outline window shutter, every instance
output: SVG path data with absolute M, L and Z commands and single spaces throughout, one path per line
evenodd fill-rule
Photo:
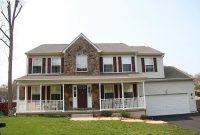
M 122 72 L 122 64 L 121 57 L 118 57 L 118 60 L 119 72 Z
M 132 72 L 135 72 L 135 57 L 132 56 L 131 58 L 132 66 Z
M 103 72 L 103 57 L 100 57 L 99 60 L 100 64 L 99 62 L 100 68 L 100 72 Z
M 48 58 L 48 73 L 51 73 L 51 58 Z
M 154 71 L 157 72 L 157 59 L 155 58 L 153 58 L 154 66 Z
M 138 96 L 137 89 L 137 84 L 133 84 L 133 91 L 134 97 L 137 97 Z
M 42 86 L 42 100 L 45 100 L 45 86 Z
M 61 95 L 60 99 L 63 100 L 63 86 L 61 84 Z
M 118 98 L 118 85 L 116 83 L 114 86 L 115 98 Z
M 119 87 L 120 85 L 119 89 L 120 87 L 120 98 L 122 98 L 122 85 L 120 83 Z
M 31 100 L 31 86 L 28 86 L 28 100 Z
M 47 86 L 47 100 L 50 100 L 50 86 Z
M 46 73 L 46 58 L 42 58 L 42 73 Z
M 104 99 L 104 85 L 101 85 L 101 99 Z
M 144 58 L 141 58 L 142 70 L 142 72 L 145 72 L 145 63 Z
M 117 64 L 116 57 L 113 57 L 113 60 L 114 72 L 117 72 Z
M 28 73 L 31 74 L 32 72 L 32 58 L 29 58 L 28 63 Z
M 62 57 L 61 60 L 61 73 L 64 73 L 64 57 Z

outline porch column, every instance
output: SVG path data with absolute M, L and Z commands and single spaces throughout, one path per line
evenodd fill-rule
M 63 86 L 63 91 L 62 91 L 63 93 L 62 97 L 63 96 L 62 98 L 63 100 L 63 113 L 65 109 L 64 109 L 64 92 L 65 88 L 63 83 L 62 88 Z
M 40 112 L 42 109 L 42 85 L 40 85 Z
M 25 87 L 25 111 L 27 111 L 27 84 Z
M 143 82 L 143 92 L 144 104 L 144 108 L 146 108 L 146 104 L 145 93 L 144 80 Z
M 121 83 L 122 91 L 122 101 L 123 111 L 124 109 L 124 91 L 123 82 Z
M 100 112 L 101 110 L 101 83 L 99 83 L 99 100 Z
M 17 83 L 17 96 L 16 94 L 17 98 L 17 109 L 16 111 L 18 114 L 19 110 L 19 85 Z

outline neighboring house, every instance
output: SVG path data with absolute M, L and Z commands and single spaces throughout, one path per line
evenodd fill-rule
M 95 112 L 97 113 L 103 110 L 119 111 L 126 110 L 132 112 L 139 112 L 141 116 L 145 114 L 150 116 L 189 113 L 197 111 L 194 96 L 194 85 L 192 77 L 176 68 L 168 66 L 163 66 L 163 61 L 164 53 L 149 47 L 143 46 L 129 46 L 123 43 L 94 43 L 81 33 L 78 37 L 73 40 L 70 44 L 47 44 L 41 45 L 27 52 L 27 75 L 24 76 L 16 80 L 18 88 L 17 89 L 17 113 L 28 113 L 69 112 L 90 113 Z M 22 94 L 22 98 L 18 96 Z

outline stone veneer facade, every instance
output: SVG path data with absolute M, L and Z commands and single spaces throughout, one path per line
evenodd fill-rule
M 98 75 L 100 74 L 99 63 L 99 54 L 96 49 L 96 48 L 91 45 L 85 38 L 81 37 L 79 37 L 66 51 L 64 55 L 64 74 L 69 75 Z M 77 72 L 76 69 L 76 55 L 79 55 L 77 54 L 82 54 L 87 55 L 88 61 L 88 71 L 86 72 Z

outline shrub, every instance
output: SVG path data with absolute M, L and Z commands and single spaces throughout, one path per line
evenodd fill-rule
M 1 109 L 0 110 L 0 116 L 4 116 L 5 114 L 5 110 Z
M 124 111 L 122 112 L 121 113 L 121 117 L 127 118 L 131 118 L 131 114 L 128 112 Z
M 112 116 L 112 112 L 110 111 L 102 111 L 100 115 L 101 116 L 108 117 Z
M 140 119 L 141 118 L 143 120 L 145 120 L 149 118 L 147 115 L 141 115 Z

